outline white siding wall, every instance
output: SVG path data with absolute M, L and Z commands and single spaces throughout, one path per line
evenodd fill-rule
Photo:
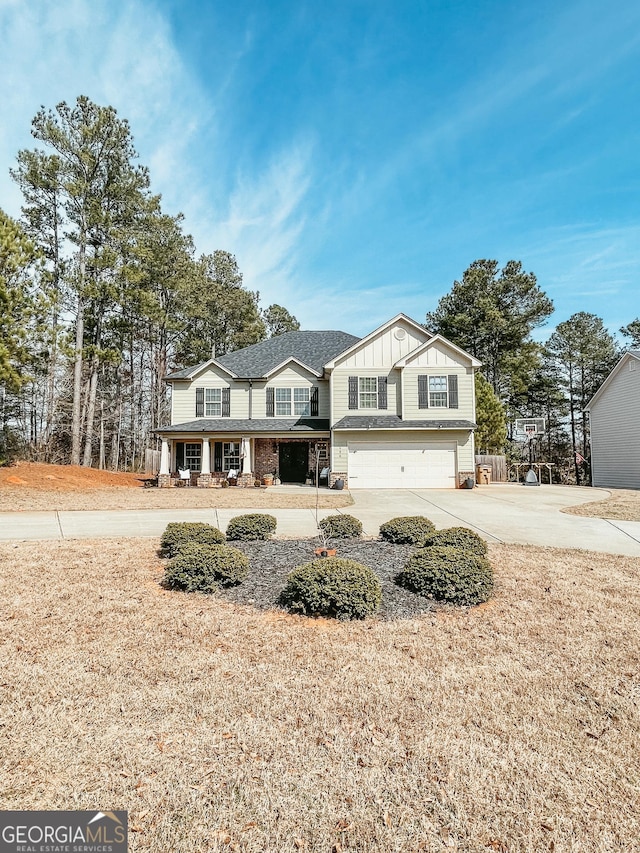
M 473 434 L 468 431 L 452 430 L 412 431 L 392 430 L 378 431 L 340 431 L 333 433 L 331 452 L 331 468 L 333 472 L 346 473 L 348 462 L 348 441 L 362 443 L 369 442 L 373 444 L 382 442 L 399 443 L 403 441 L 413 444 L 422 441 L 426 447 L 431 442 L 455 442 L 457 446 L 457 459 L 458 471 L 464 471 L 473 472 L 475 468 Z
M 593 406 L 591 413 L 592 470 L 594 485 L 617 488 L 640 488 L 640 362 L 629 355 L 612 378 Z M 629 369 L 629 363 L 635 364 L 635 369 Z

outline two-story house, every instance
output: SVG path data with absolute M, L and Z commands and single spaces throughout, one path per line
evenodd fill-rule
M 454 488 L 473 475 L 475 413 L 474 370 L 481 365 L 475 358 L 442 337 L 433 334 L 402 313 L 361 339 L 340 331 L 300 331 L 287 333 L 166 376 L 172 387 L 171 425 L 158 430 L 162 443 L 159 485 L 170 485 L 178 469 L 190 469 L 197 486 L 217 484 L 231 471 L 238 471 L 238 483 L 252 484 L 254 480 L 274 471 L 283 482 L 304 482 L 310 470 L 330 468 L 329 484 L 341 478 L 349 488 Z

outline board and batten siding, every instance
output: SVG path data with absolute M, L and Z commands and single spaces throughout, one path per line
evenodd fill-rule
M 439 444 L 445 442 L 455 443 L 457 447 L 457 471 L 475 471 L 473 433 L 469 431 L 451 430 L 443 429 L 426 431 L 402 430 L 340 431 L 332 433 L 331 466 L 332 471 L 346 472 L 348 464 L 348 443 L 352 442 L 376 444 L 381 443 L 387 443 L 398 444 L 404 442 L 413 445 L 417 442 L 423 443 L 426 448 L 431 443 Z
M 399 319 L 393 326 L 385 330 L 367 342 L 356 346 L 351 354 L 337 360 L 336 368 L 347 369 L 364 369 L 387 370 L 393 365 L 428 340 L 431 336 L 425 329 L 424 334 L 412 325 Z
M 590 412 L 591 426 L 591 457 L 593 486 L 640 489 L 640 361 L 630 355 L 616 372 L 593 405 Z
M 475 418 L 474 405 L 474 380 L 473 369 L 457 365 L 444 365 L 438 368 L 415 367 L 412 363 L 411 367 L 404 367 L 402 381 L 404 406 L 402 415 L 404 420 L 468 420 L 473 422 Z M 458 379 L 458 408 L 435 407 L 420 408 L 418 398 L 418 376 L 445 376 L 456 375 Z

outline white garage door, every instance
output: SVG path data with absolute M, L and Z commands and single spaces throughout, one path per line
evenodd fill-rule
M 398 489 L 405 488 L 456 488 L 456 453 L 455 444 L 447 443 L 429 443 L 428 445 L 416 443 L 348 443 L 348 488 Z

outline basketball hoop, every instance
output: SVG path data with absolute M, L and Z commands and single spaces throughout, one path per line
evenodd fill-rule
M 544 418 L 538 418 L 532 417 L 530 418 L 518 418 L 515 422 L 515 435 L 524 438 L 530 442 L 535 438 L 545 433 L 545 422 Z

